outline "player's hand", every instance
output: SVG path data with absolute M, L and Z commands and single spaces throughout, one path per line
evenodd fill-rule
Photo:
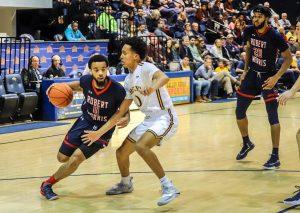
M 273 88 L 276 84 L 279 79 L 275 74 L 274 76 L 270 77 L 264 82 L 263 86 L 262 86 L 264 90 L 269 90 Z
M 130 120 L 129 116 L 124 116 L 126 117 L 123 117 L 118 121 L 117 126 L 119 129 L 126 127 L 129 123 Z
M 288 100 L 289 99 L 293 97 L 294 95 L 294 93 L 290 90 L 289 90 L 285 92 L 280 95 L 278 99 L 279 104 L 284 106 Z
M 150 95 L 155 91 L 152 87 L 149 87 L 145 89 L 146 90 L 141 91 L 141 94 L 145 96 L 149 96 Z
M 102 135 L 99 135 L 99 132 L 95 131 L 93 131 L 85 130 L 84 133 L 86 133 L 81 136 L 82 142 L 88 146 L 92 145 L 93 143 L 99 139 Z

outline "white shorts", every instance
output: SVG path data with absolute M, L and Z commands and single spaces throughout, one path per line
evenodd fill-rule
M 168 110 L 164 110 L 149 114 L 146 114 L 144 121 L 137 126 L 129 133 L 128 138 L 131 142 L 137 142 L 145 132 L 150 132 L 157 138 L 161 139 L 159 144 L 159 146 L 162 141 L 162 140 L 166 140 L 173 136 L 177 131 L 178 125 L 178 118 L 176 113 L 174 109 L 166 109 Z

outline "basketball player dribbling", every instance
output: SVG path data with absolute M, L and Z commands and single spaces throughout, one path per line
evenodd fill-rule
M 174 135 L 177 130 L 178 124 L 178 119 L 171 99 L 167 90 L 164 86 L 169 80 L 167 76 L 154 65 L 143 61 L 146 57 L 147 47 L 146 43 L 140 38 L 136 37 L 124 39 L 122 51 L 121 60 L 126 68 L 130 71 L 125 80 L 125 85 L 126 95 L 125 99 L 121 105 L 119 110 L 107 123 L 97 131 L 88 131 L 83 137 L 84 142 L 90 145 L 94 143 L 101 136 L 114 127 L 117 122 L 128 110 L 133 100 L 139 108 L 145 115 L 144 121 L 133 129 L 120 147 L 116 151 L 117 160 L 121 176 L 121 181 L 106 192 L 107 195 L 115 195 L 125 193 L 129 193 L 133 191 L 133 185 L 129 170 L 129 157 L 133 152 L 137 152 L 149 166 L 161 182 L 162 191 L 162 195 L 157 203 L 159 206 L 167 204 L 174 199 L 180 194 L 171 181 L 167 178 L 163 169 L 155 153 L 151 149 L 158 144 L 159 146 L 163 139 L 167 139 Z
M 73 91 L 83 91 L 85 99 L 81 106 L 82 114 L 73 125 L 67 134 L 59 150 L 57 157 L 59 162 L 63 163 L 57 171 L 48 179 L 43 182 L 40 188 L 41 193 L 47 200 L 54 200 L 58 198 L 57 194 L 53 192 L 52 186 L 59 181 L 67 177 L 77 170 L 79 165 L 98 151 L 108 145 L 114 131 L 114 127 L 100 137 L 96 138 L 94 143 L 90 147 L 83 143 L 81 137 L 85 130 L 97 130 L 107 122 L 114 114 L 117 111 L 125 97 L 126 93 L 123 87 L 118 83 L 108 77 L 107 78 L 108 66 L 108 61 L 106 57 L 102 55 L 94 55 L 89 60 L 88 65 L 92 72 L 92 75 L 86 75 L 80 78 L 80 81 L 68 83 Z M 120 127 L 125 127 L 129 121 L 129 114 L 125 112 L 125 117 L 120 119 L 118 125 Z M 47 92 L 48 95 L 49 88 Z
M 248 134 L 248 120 L 246 114 L 247 110 L 255 96 L 262 93 L 264 99 L 271 131 L 272 144 L 273 148 L 272 153 L 268 161 L 263 166 L 264 169 L 274 169 L 279 168 L 280 164 L 279 157 L 280 125 L 278 115 L 278 105 L 277 101 L 278 93 L 276 89 L 274 88 L 277 82 L 289 67 L 292 60 L 291 52 L 288 45 L 280 33 L 268 25 L 268 21 L 271 16 L 271 11 L 267 8 L 262 6 L 258 6 L 253 9 L 253 16 L 252 18 L 253 26 L 248 26 L 243 33 L 244 40 L 246 43 L 246 51 L 245 70 L 241 77 L 242 82 L 240 87 L 237 91 L 238 96 L 236 110 L 236 117 L 238 126 L 243 139 L 243 146 L 235 159 L 240 160 L 244 159 L 247 155 L 254 147 L 254 145 L 251 141 Z M 284 60 L 284 61 L 280 69 L 277 71 L 275 66 L 276 58 L 280 52 Z

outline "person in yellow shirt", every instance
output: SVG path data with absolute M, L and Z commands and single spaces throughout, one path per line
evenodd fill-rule
M 240 84 L 240 83 L 236 78 L 231 75 L 229 70 L 230 70 L 229 66 L 228 66 L 226 61 L 222 60 L 221 59 L 218 63 L 218 66 L 215 70 L 215 74 L 220 78 L 229 77 L 231 81 L 231 83 L 239 86 Z

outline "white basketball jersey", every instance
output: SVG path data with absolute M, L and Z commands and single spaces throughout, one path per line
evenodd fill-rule
M 164 110 L 173 107 L 173 103 L 167 90 L 164 86 L 160 88 L 154 92 L 149 96 L 145 96 L 141 94 L 141 91 L 146 90 L 144 89 L 153 86 L 153 76 L 155 72 L 160 70 L 154 65 L 150 63 L 146 62 L 141 62 L 137 67 L 134 72 L 127 75 L 125 79 L 124 87 L 126 91 L 126 99 L 132 99 L 139 108 L 143 113 L 147 113 L 155 111 Z

